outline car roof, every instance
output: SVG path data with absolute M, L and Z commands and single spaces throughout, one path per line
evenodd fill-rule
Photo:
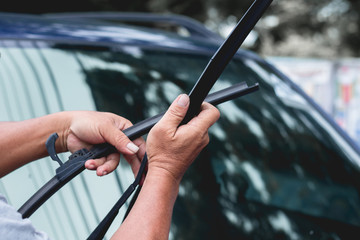
M 172 33 L 160 30 L 130 25 L 100 21 L 98 19 L 82 18 L 55 18 L 52 14 L 50 17 L 39 15 L 8 13 L 0 13 L 0 34 L 1 38 L 16 39 L 27 39 L 63 41 L 73 41 L 95 43 L 95 42 L 129 44 L 137 44 L 153 46 L 161 45 L 162 46 L 188 48 L 194 47 L 193 45 L 199 46 L 202 44 L 196 44 L 196 40 L 192 38 L 184 38 Z
M 161 48 L 166 48 L 184 52 L 188 51 L 205 52 L 207 53 L 216 51 L 223 40 L 214 33 L 213 37 L 204 36 L 186 37 L 181 36 L 172 32 L 152 28 L 133 25 L 103 21 L 108 16 L 114 19 L 114 13 L 109 14 L 103 13 L 94 17 L 90 17 L 85 14 L 62 14 L 40 15 L 12 13 L 0 13 L 0 39 L 33 40 L 53 41 L 64 43 L 73 43 L 110 46 L 113 45 L 141 45 L 142 47 Z M 258 58 L 255 54 L 245 50 L 239 50 L 239 53 Z M 152 17 L 157 19 L 160 17 L 153 14 L 148 14 L 145 20 L 151 20 Z M 137 16 L 144 18 L 146 14 L 134 14 L 133 18 Z M 129 18 L 129 14 L 121 16 Z M 166 16 L 165 20 L 170 16 Z
M 165 29 L 168 31 L 176 32 L 176 30 L 186 30 L 186 34 L 184 31 L 181 35 L 188 35 L 194 37 L 201 37 L 209 40 L 220 41 L 224 41 L 219 35 L 212 31 L 206 28 L 203 24 L 192 18 L 181 15 L 165 13 L 161 14 L 162 13 L 126 12 L 68 12 L 66 13 L 54 13 L 44 14 L 47 18 L 58 19 L 71 19 L 89 21 L 87 20 L 118 23 L 123 23 L 143 26 L 161 29 Z

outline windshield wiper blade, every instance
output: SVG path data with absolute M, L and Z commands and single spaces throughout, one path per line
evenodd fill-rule
M 201 105 L 208 93 L 222 73 L 229 62 L 243 43 L 250 32 L 254 27 L 265 11 L 269 6 L 273 0 L 255 0 L 244 15 L 239 21 L 231 33 L 213 56 L 189 94 L 190 100 L 190 104 L 189 109 L 183 121 L 185 123 L 198 114 Z
M 54 145 L 57 138 L 57 133 L 50 136 L 47 142 L 47 147 L 50 157 L 60 163 L 60 167 L 56 169 L 56 175 L 41 188 L 27 201 L 20 207 L 18 211 L 22 216 L 24 218 L 28 218 L 45 202 L 56 192 L 67 183 L 85 169 L 84 165 L 87 160 L 101 157 L 117 151 L 113 146 L 107 143 L 95 145 L 89 152 L 87 149 L 82 149 L 72 154 L 69 158 L 70 159 L 63 164 L 56 156 Z M 209 95 L 205 100 L 213 105 L 217 105 L 222 103 L 239 97 L 255 91 L 259 89 L 259 85 L 258 84 L 248 87 L 246 83 L 243 82 Z M 164 113 L 162 113 L 137 123 L 123 131 L 126 136 L 133 140 L 149 132 L 152 127 L 160 120 Z

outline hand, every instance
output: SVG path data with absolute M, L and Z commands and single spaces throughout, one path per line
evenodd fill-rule
M 140 162 L 145 151 L 145 141 L 141 138 L 134 140 L 133 142 L 121 131 L 133 125 L 129 120 L 111 113 L 84 111 L 80 111 L 78 112 L 72 112 L 73 116 L 72 115 L 70 126 L 66 139 L 66 144 L 69 151 L 74 152 L 82 148 L 90 149 L 92 145 L 107 142 L 116 147 L 119 152 L 123 154 L 125 158 L 129 163 L 135 175 L 136 175 L 140 166 Z M 120 153 L 113 153 L 106 157 L 86 161 L 85 167 L 90 170 L 96 170 L 97 176 L 103 176 L 113 171 L 118 166 L 120 159 Z
M 186 124 L 179 126 L 185 115 L 189 106 L 189 97 L 183 93 L 171 105 L 163 117 L 151 130 L 148 136 L 147 141 L 148 168 L 148 172 L 155 172 L 158 174 L 164 174 L 169 176 L 177 182 L 179 182 L 187 169 L 201 151 L 209 142 L 208 129 L 211 126 L 218 120 L 220 113 L 215 107 L 208 103 L 204 103 L 202 104 L 200 113 Z

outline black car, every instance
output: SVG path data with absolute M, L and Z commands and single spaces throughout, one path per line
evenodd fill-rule
M 360 150 L 323 110 L 314 103 L 303 91 L 269 63 L 251 51 L 239 50 L 213 88 L 213 92 L 243 81 L 250 85 L 259 83 L 259 91 L 219 105 L 221 118 L 210 130 L 210 142 L 186 174 L 182 182 L 174 211 L 169 239 L 358 239 L 360 231 Z M 164 111 L 178 94 L 189 92 L 221 42 L 221 38 L 195 22 L 176 16 L 133 15 L 129 14 L 70 14 L 38 16 L 2 13 L 0 17 L 0 121 L 16 121 L 65 110 L 95 110 L 112 112 L 127 118 L 135 123 Z M 85 171 L 59 191 L 30 218 L 38 229 L 48 232 L 52 239 L 85 239 L 107 213 L 133 179 L 130 169 L 123 160 L 116 172 L 100 179 L 89 171 Z M 0 182 L 0 192 L 6 196 L 12 205 L 19 207 L 36 191 L 55 174 L 56 163 L 47 157 L 30 164 L 2 178 Z M 124 207 L 112 226 L 107 237 L 120 225 L 126 209 Z M 167 23 L 172 27 L 159 28 L 163 23 Z M 65 153 L 61 159 L 68 159 Z

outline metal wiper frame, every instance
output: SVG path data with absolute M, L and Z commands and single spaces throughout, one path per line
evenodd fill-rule
M 237 24 L 233 31 L 213 56 L 189 94 L 190 100 L 190 105 L 182 124 L 187 122 L 192 118 L 198 114 L 201 105 L 204 100 L 215 105 L 227 101 L 254 91 L 259 89 L 259 84 L 248 87 L 246 83 L 241 83 L 207 96 L 209 92 L 228 64 L 257 22 L 273 0 L 255 0 L 248 10 Z M 103 157 L 117 150 L 114 147 L 107 143 L 96 145 L 90 150 L 82 149 L 72 154 L 66 162 L 63 164 L 56 154 L 54 145 L 57 138 L 57 134 L 52 134 L 46 143 L 49 154 L 52 159 L 59 162 L 60 166 L 56 171 L 56 175 L 41 188 L 18 210 L 24 218 L 30 217 L 41 205 L 63 186 L 85 169 L 85 160 Z M 123 131 L 131 140 L 135 139 L 147 133 L 161 118 L 163 114 L 160 114 L 140 122 L 129 128 Z M 111 223 L 104 219 L 100 224 L 105 224 L 104 228 L 96 231 L 102 231 L 100 235 L 94 231 L 90 238 L 93 239 L 100 239 L 106 232 Z M 116 206 L 110 211 L 117 211 Z

